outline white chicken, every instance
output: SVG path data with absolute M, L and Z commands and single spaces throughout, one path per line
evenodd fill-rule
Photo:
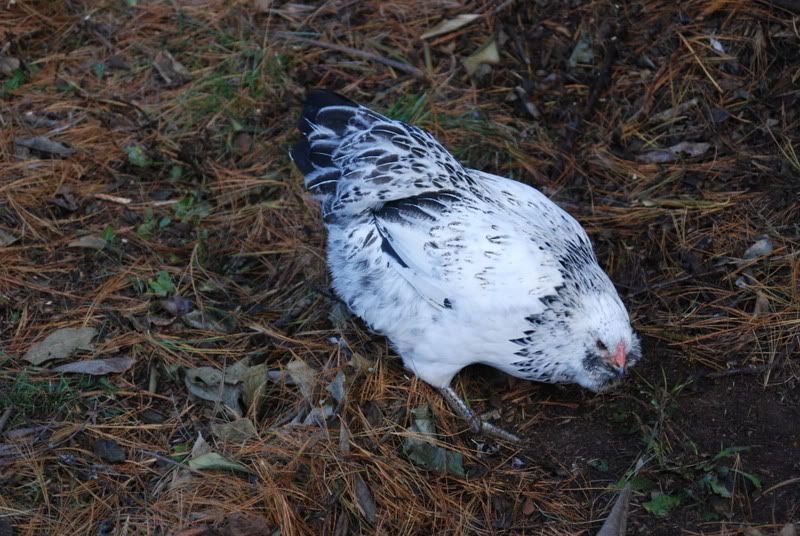
M 334 289 L 355 315 L 361 317 L 373 330 L 387 336 L 408 369 L 441 392 L 450 405 L 477 430 L 515 441 L 517 436 L 480 419 L 449 385 L 461 368 L 476 363 L 492 366 L 519 378 L 551 383 L 576 383 L 596 392 L 615 384 L 640 357 L 640 343 L 631 326 L 628 313 L 609 278 L 597 262 L 589 238 L 578 222 L 536 189 L 510 179 L 463 167 L 431 134 L 415 126 L 387 118 L 328 90 L 314 90 L 308 94 L 299 124 L 303 137 L 290 151 L 294 163 L 305 176 L 305 186 L 319 200 L 328 234 L 327 257 Z

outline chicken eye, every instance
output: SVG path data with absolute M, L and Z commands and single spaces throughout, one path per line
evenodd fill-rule
M 608 352 L 608 349 L 604 343 L 599 339 L 596 341 L 596 345 L 599 351 L 600 350 L 602 352 Z

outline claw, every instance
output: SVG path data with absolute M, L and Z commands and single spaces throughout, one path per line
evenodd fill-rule
M 514 443 L 520 443 L 521 439 L 519 436 L 491 423 L 481 420 L 466 403 L 450 386 L 438 389 L 444 398 L 453 410 L 468 422 L 474 433 L 481 433 L 495 437 L 502 440 Z

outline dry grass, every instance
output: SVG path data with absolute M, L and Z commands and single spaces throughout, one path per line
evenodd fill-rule
M 14 525 L 17 534 L 315 534 L 590 534 L 606 511 L 611 494 L 593 487 L 569 459 L 544 461 L 535 446 L 486 454 L 431 389 L 407 375 L 383 341 L 352 319 L 328 317 L 336 302 L 327 289 L 322 231 L 317 212 L 286 156 L 304 87 L 325 86 L 426 127 L 470 165 L 535 184 L 578 216 L 593 237 L 600 258 L 619 285 L 652 354 L 702 374 L 751 368 L 766 389 L 793 388 L 799 380 L 796 355 L 800 338 L 800 161 L 798 17 L 769 4 L 741 0 L 615 3 L 604 1 L 497 4 L 405 1 L 325 3 L 100 1 L 15 2 L 0 11 L 1 56 L 20 59 L 23 67 L 0 77 L 0 229 L 18 240 L 0 249 L 0 399 L 13 410 L 0 443 L 0 521 Z M 314 405 L 328 396 L 324 389 L 341 370 L 347 375 L 347 397 L 324 427 L 287 424 L 311 409 L 297 387 L 271 383 L 246 413 L 258 434 L 242 442 L 224 441 L 209 433 L 210 424 L 232 420 L 225 408 L 188 396 L 183 370 L 203 366 L 223 369 L 245 358 L 275 371 L 298 359 L 319 370 Z M 137 364 L 126 372 L 101 379 L 61 378 L 20 359 L 31 344 L 67 325 L 98 328 L 95 358 L 131 356 Z M 446 447 L 464 453 L 466 479 L 421 470 L 401 454 L 414 407 L 431 404 Z M 148 285 L 163 270 L 196 308 L 216 308 L 236 323 L 228 334 L 188 327 L 165 310 Z M 504 420 L 523 432 L 548 424 L 533 385 L 515 381 L 499 399 L 474 403 L 501 406 Z M 596 105 L 586 107 L 600 63 L 568 69 L 566 61 L 582 34 L 590 37 L 598 57 L 614 42 L 618 52 Z M 223 456 L 246 466 L 246 473 L 188 470 L 181 454 L 200 434 Z M 493 35 L 501 40 L 501 62 L 476 80 L 467 76 L 460 61 Z M 289 38 L 289 32 L 416 66 L 424 77 Z M 659 163 L 641 160 L 644 154 L 682 142 L 709 142 L 708 151 Z M 442 19 L 462 13 L 482 13 L 481 20 L 425 43 L 418 37 Z M 13 140 L 43 135 L 76 151 L 67 157 L 20 149 Z M 166 50 L 190 73 L 168 84 L 153 63 Z M 750 517 L 740 512 L 733 525 L 694 523 L 690 534 L 737 534 Z M 124 463 L 107 464 L 93 447 L 98 439 L 112 439 L 126 451 Z M 103 250 L 73 248 L 68 244 L 84 234 L 109 238 Z M 745 251 L 765 234 L 773 247 L 762 255 L 745 259 Z M 516 87 L 539 109 L 536 120 L 524 111 Z M 378 508 L 374 518 L 366 510 L 365 488 Z M 370 368 L 354 366 L 353 354 L 365 356 Z

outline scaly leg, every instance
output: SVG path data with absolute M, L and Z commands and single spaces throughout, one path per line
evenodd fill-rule
M 515 443 L 521 443 L 521 438 L 515 434 L 509 432 L 502 428 L 488 422 L 482 421 L 466 403 L 450 386 L 438 389 L 450 407 L 458 414 L 468 422 L 475 433 L 484 433 L 500 439 Z

